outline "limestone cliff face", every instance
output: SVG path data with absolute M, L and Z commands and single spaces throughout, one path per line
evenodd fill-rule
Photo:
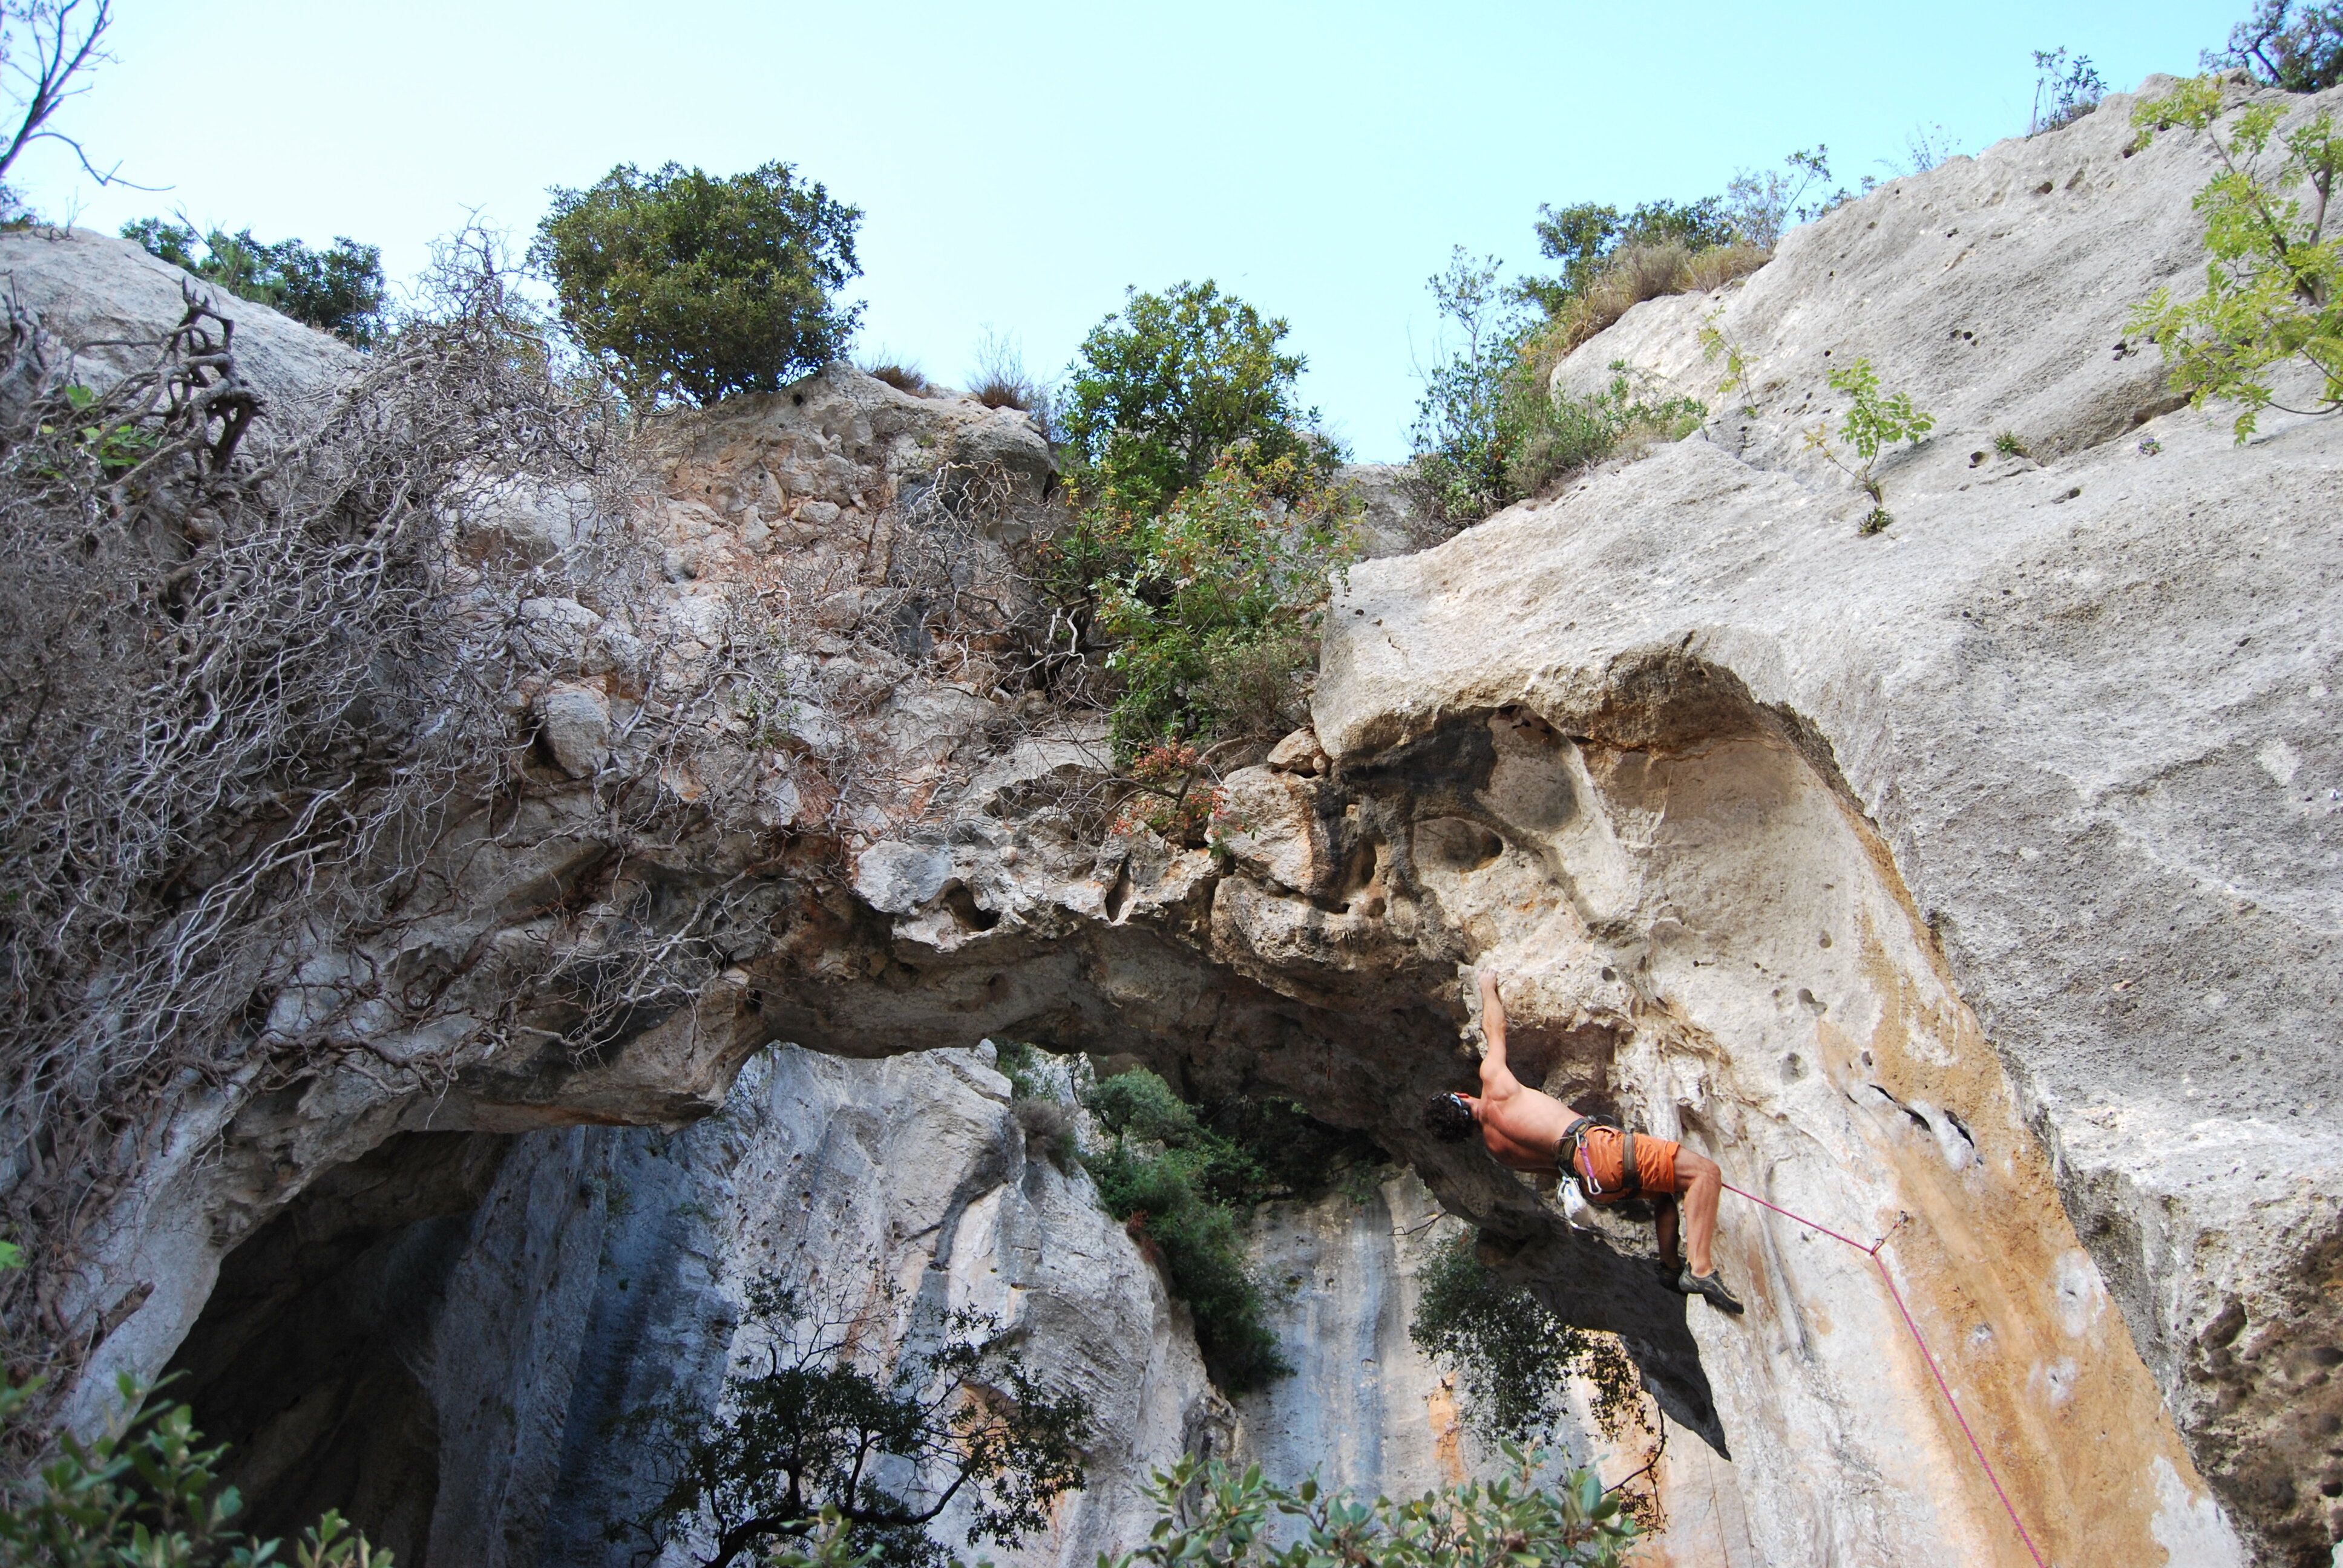
M 1360 565 L 1332 608 L 1312 728 L 1225 781 L 1238 832 L 1222 855 L 1098 834 L 1095 735 L 1005 690 L 981 638 L 923 645 L 930 558 L 967 538 L 918 507 L 963 467 L 1009 477 L 979 536 L 1003 551 L 1047 520 L 1048 453 L 1030 427 L 965 403 L 911 400 L 842 370 L 682 426 L 638 525 L 660 542 L 665 598 L 625 627 L 548 609 L 578 641 L 572 689 L 516 721 L 546 726 L 542 774 L 514 819 L 458 833 L 432 952 L 500 955 L 572 939 L 612 906 L 675 912 L 725 889 L 724 958 L 683 1007 L 633 1020 L 588 1053 L 437 1043 L 427 1080 L 382 1071 L 429 1043 L 396 1038 L 284 1093 L 191 1101 L 148 1186 L 118 1200 L 78 1320 L 106 1328 L 94 1366 L 161 1367 L 200 1317 L 222 1259 L 312 1191 L 357 1245 L 372 1191 L 407 1241 L 337 1279 L 346 1317 L 407 1292 L 492 1304 L 526 1292 L 602 1304 L 571 1372 L 533 1378 L 567 1347 L 476 1341 L 463 1388 L 562 1388 L 467 1416 L 428 1389 L 400 1408 L 480 1457 L 431 1507 L 484 1522 L 486 1495 L 566 1498 L 636 1484 L 573 1419 L 722 1362 L 710 1305 L 767 1235 L 886 1237 L 898 1202 L 955 1237 L 886 1254 L 936 1292 L 1046 1275 L 1010 1242 L 977 1244 L 984 1201 L 1103 1261 L 1015 1300 L 1035 1314 L 1064 1289 L 1115 1334 L 1069 1326 L 1068 1376 L 1094 1364 L 1152 1442 L 1192 1439 L 1200 1388 L 1153 1288 L 1079 1224 L 1071 1186 L 1033 1161 L 980 1154 L 984 1073 L 963 1058 L 849 1068 L 791 1054 L 735 1097 L 880 1072 L 968 1139 L 898 1199 L 874 1173 L 929 1157 L 889 1128 L 729 1147 L 735 1113 L 681 1138 L 562 1130 L 563 1122 L 680 1121 L 716 1110 L 739 1066 L 774 1041 L 843 1058 L 966 1049 L 987 1035 L 1141 1057 L 1194 1091 L 1272 1091 L 1375 1136 L 1496 1259 L 1574 1322 L 1622 1335 L 1666 1417 L 1676 1562 L 2026 1562 L 1878 1276 L 1861 1254 L 1728 1197 L 1719 1255 L 1751 1305 L 1737 1322 L 1660 1290 L 1632 1227 L 1573 1221 L 1551 1194 L 1416 1128 L 1423 1097 L 1470 1081 L 1469 966 L 1511 969 L 1520 1052 L 1548 1086 L 1710 1151 L 1735 1183 L 1868 1243 L 1873 1240 L 2033 1535 L 2058 1563 L 2319 1563 L 2335 1536 L 2336 1147 L 2336 742 L 2338 425 L 2276 415 L 2241 448 L 2221 415 L 2179 411 L 2120 324 L 2132 297 L 2196 267 L 2200 154 L 2172 136 L 2135 152 L 2121 96 L 2071 127 L 1886 186 L 1787 238 L 1775 262 L 1720 297 L 1643 305 L 1562 369 L 1570 387 L 1621 360 L 1720 411 L 1702 435 L 1596 473 L 1427 551 Z M 1242 1412 L 1255 1452 L 1337 1462 L 1361 1480 L 1443 1463 L 1427 1368 L 1397 1372 L 1402 1197 L 1263 1234 L 1263 1262 L 1293 1274 L 1298 1380 Z M 730 741 L 757 764 L 764 827 L 643 845 L 598 839 L 592 792 L 645 761 L 622 744 L 643 663 L 710 658 L 722 606 L 809 606 L 781 653 L 800 716 L 783 738 L 744 717 Z M 1801 448 L 1800 430 L 1835 417 L 1825 374 L 1859 356 L 1941 421 L 1882 474 L 1894 527 L 1857 538 L 1866 501 Z M 497 1227 L 529 1203 L 573 1202 L 588 1146 L 615 1148 L 669 1214 Z M 517 967 L 474 963 L 449 994 L 480 1018 L 522 997 Z M 585 1518 L 567 1503 L 515 1508 L 516 1562 Z M 1755 368 L 1730 392 L 1696 335 L 1713 318 Z M 517 549 L 559 533 L 558 508 L 531 503 L 509 525 Z M 703 1232 L 662 1229 L 688 1201 L 735 1216 Z M 1069 1524 L 1088 1543 L 1125 1515 L 1111 1499 Z M 789 1214 L 789 1161 L 830 1172 Z M 496 1170 L 467 1138 L 524 1132 Z
M 176 1364 L 207 1429 L 236 1446 L 231 1480 L 261 1502 L 256 1529 L 293 1530 L 324 1506 L 357 1506 L 377 1541 L 413 1564 L 631 1564 L 645 1543 L 619 1526 L 648 1513 L 668 1481 L 624 1418 L 674 1395 L 712 1401 L 726 1371 L 758 1350 L 739 1322 L 745 1284 L 768 1270 L 810 1292 L 841 1294 L 889 1343 L 902 1344 L 946 1312 L 972 1307 L 1020 1339 L 1035 1374 L 1090 1399 L 1097 1418 L 1088 1489 L 1061 1503 L 1050 1533 L 994 1558 L 1028 1568 L 1087 1568 L 1100 1552 L 1142 1540 L 1155 1515 L 1139 1491 L 1151 1470 L 1191 1450 L 1227 1453 L 1234 1418 L 1207 1382 L 1184 1317 L 1129 1236 L 1100 1210 L 1087 1179 L 1028 1149 L 987 1048 L 857 1063 L 783 1046 L 747 1065 L 718 1113 L 677 1132 L 578 1128 L 515 1135 L 404 1134 L 313 1188 L 239 1251 Z M 938 1524 L 939 1537 L 961 1546 L 965 1510 Z

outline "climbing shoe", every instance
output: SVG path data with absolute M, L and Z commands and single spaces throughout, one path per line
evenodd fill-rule
M 1692 1273 L 1687 1264 L 1677 1282 L 1677 1288 L 1685 1294 L 1704 1296 L 1720 1310 L 1738 1315 L 1745 1311 L 1744 1304 L 1732 1295 L 1722 1282 L 1720 1271 L 1704 1275 Z
M 1684 1267 L 1681 1263 L 1660 1261 L 1654 1266 L 1662 1287 L 1680 1294 L 1684 1293 L 1680 1279 Z

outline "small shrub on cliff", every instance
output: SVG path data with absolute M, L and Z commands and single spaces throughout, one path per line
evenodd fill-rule
M 1124 517 L 1123 563 L 1097 584 L 1097 626 L 1116 645 L 1107 662 L 1121 688 L 1111 726 L 1119 754 L 1128 757 L 1166 740 L 1274 737 L 1302 719 L 1303 678 L 1313 665 L 1331 572 L 1356 557 L 1360 503 L 1348 491 L 1327 487 L 1297 453 L 1264 461 L 1249 453 L 1227 456 L 1159 515 Z M 1110 527 L 1108 518 L 1093 517 L 1091 527 Z
M 789 164 L 774 162 L 721 179 L 670 163 L 649 174 L 625 164 L 583 191 L 556 187 L 528 256 L 553 279 L 560 320 L 581 349 L 602 367 L 639 409 L 679 397 L 703 406 L 733 393 L 771 390 L 840 357 L 859 322 L 860 307 L 842 306 L 835 297 L 860 271 L 853 245 L 861 210 L 832 199 L 821 184 L 801 180 Z
M 1112 1136 L 1108 1146 L 1084 1154 L 1104 1207 L 1161 1260 L 1172 1291 L 1191 1306 L 1200 1349 L 1214 1382 L 1231 1395 L 1250 1390 L 1290 1371 L 1262 1320 L 1263 1296 L 1248 1265 L 1237 1221 L 1237 1203 L 1256 1201 L 1263 1181 L 1258 1164 L 1233 1142 L 1208 1130 L 1160 1077 L 1142 1069 L 1103 1080 L 1088 1095 L 1087 1105 Z
M 249 227 L 233 235 L 216 229 L 201 236 L 190 226 L 149 217 L 125 225 L 120 234 L 157 257 L 182 267 L 242 298 L 257 302 L 363 348 L 372 347 L 385 328 L 387 296 L 378 247 L 339 236 L 326 250 L 313 249 L 296 237 L 271 243 L 256 240 Z
M 1826 376 L 1827 386 L 1851 399 L 1836 437 L 1852 448 L 1855 459 L 1851 464 L 1834 445 L 1827 425 L 1819 423 L 1804 433 L 1805 448 L 1819 451 L 1826 460 L 1847 475 L 1875 503 L 1858 530 L 1865 536 L 1875 535 L 1893 524 L 1893 517 L 1885 508 L 1882 486 L 1873 470 L 1882 449 L 1903 440 L 1916 444 L 1935 425 L 1934 416 L 1916 408 L 1907 394 L 1883 392 L 1875 371 L 1865 357 Z
M 945 1320 L 938 1349 L 903 1353 L 886 1376 L 864 1367 L 856 1353 L 869 1335 L 863 1302 L 817 1302 L 766 1275 L 748 1290 L 748 1325 L 761 1344 L 745 1370 L 731 1373 L 713 1411 L 680 1394 L 632 1418 L 673 1477 L 659 1503 L 642 1519 L 611 1525 L 611 1540 L 637 1532 L 660 1551 L 678 1543 L 706 1568 L 722 1568 L 776 1551 L 828 1561 L 848 1548 L 890 1568 L 942 1568 L 952 1557 L 926 1530 L 957 1496 L 973 1501 L 970 1543 L 990 1541 L 1012 1548 L 1048 1524 L 1057 1497 L 1085 1483 L 1080 1451 L 1093 1440 L 1090 1407 L 1079 1393 L 1053 1393 L 1038 1383 L 990 1318 L 963 1309 Z
M 34 1473 L 0 1489 L 0 1568 L 252 1568 L 278 1561 L 277 1541 L 253 1543 L 230 1526 L 243 1504 L 236 1488 L 216 1484 L 225 1446 L 205 1447 L 186 1404 L 160 1404 L 126 1373 L 117 1382 L 122 1404 L 104 1431 L 85 1441 L 68 1434 L 59 1437 L 55 1457 Z M 330 1510 L 307 1533 L 293 1555 L 300 1568 L 392 1568 L 391 1553 L 377 1550 Z M 0 1424 L 14 1429 L 23 1421 L 32 1391 L 0 1381 Z
M 2343 3 L 2295 5 L 2292 0 L 2258 0 L 2250 17 L 2233 27 L 2226 49 L 2204 51 L 2201 63 L 2209 71 L 2243 69 L 2263 85 L 2299 93 L 2321 91 L 2343 81 Z
M 1081 638 L 1107 648 L 1106 668 L 1117 693 L 1111 730 L 1122 760 L 1163 745 L 1272 739 L 1296 722 L 1332 571 L 1355 555 L 1360 501 L 1329 481 L 1340 457 L 1292 397 L 1303 358 L 1279 350 L 1288 325 L 1219 291 L 1210 280 L 1155 295 L 1137 294 L 1085 338 L 1061 408 L 1051 410 L 1068 444 L 1075 522 L 1044 549 L 1042 580 L 1059 616 Z
M 2219 79 L 2207 75 L 2180 84 L 2170 95 L 2137 106 L 2134 122 L 2149 133 L 2177 127 L 2206 136 L 2222 167 L 2194 200 L 2206 221 L 2207 286 L 2203 293 L 2180 304 L 2162 286 L 2133 310 L 2130 327 L 2157 342 L 2170 368 L 2170 380 L 2198 408 L 2216 397 L 2241 405 L 2233 429 L 2239 445 L 2252 436 L 2263 407 L 2324 415 L 2343 407 L 2343 243 L 2325 233 L 2338 172 L 2343 172 L 2343 143 L 2329 114 L 2319 113 L 2279 136 L 2280 106 L 2266 103 L 2246 105 L 2224 128 L 2224 88 Z M 2318 374 L 2321 387 L 2310 408 L 2277 404 L 2268 371 L 2298 357 Z
M 2107 85 L 2087 55 L 2073 55 L 2063 46 L 2054 51 L 2034 51 L 2033 57 L 2037 72 L 2029 136 L 2061 128 L 2095 111 L 2105 95 Z
M 1219 1462 L 1205 1463 L 1190 1455 L 1153 1477 L 1149 1492 L 1161 1515 L 1144 1545 L 1110 1560 L 1101 1555 L 1101 1568 L 1315 1568 L 1338 1563 L 1349 1568 L 1618 1568 L 1642 1532 L 1592 1470 L 1572 1470 L 1543 1487 L 1536 1479 L 1548 1456 L 1508 1446 L 1509 1473 L 1495 1479 L 1440 1489 L 1405 1502 L 1356 1500 L 1347 1490 L 1323 1490 L 1313 1476 L 1292 1489 L 1266 1483 L 1258 1465 L 1233 1475 Z
M 1461 335 L 1457 352 L 1429 376 L 1414 433 L 1413 487 L 1429 510 L 1453 526 L 1468 525 L 1589 465 L 1607 459 L 1635 440 L 1676 440 L 1700 427 L 1707 409 L 1694 399 L 1648 400 L 1621 363 L 1606 390 L 1588 397 L 1557 396 L 1548 387 L 1554 367 L 1578 340 L 1587 299 L 1609 288 L 1642 289 L 1634 276 L 1659 250 L 1631 249 L 1582 283 L 1565 270 L 1559 316 L 1538 327 L 1510 312 L 1496 280 L 1501 265 L 1493 257 L 1472 258 L 1458 247 L 1446 273 L 1429 281 L 1438 307 Z M 1670 267 L 1684 266 L 1687 252 L 1667 249 Z M 1727 246 L 1702 254 L 1725 256 Z
M 1243 1096 L 1197 1107 L 1183 1101 L 1156 1073 L 1139 1069 L 1102 1080 L 1087 1093 L 1084 1102 L 1111 1136 L 1111 1143 L 1084 1155 L 1105 1207 L 1160 1257 L 1173 1292 L 1190 1305 L 1206 1365 L 1216 1384 L 1229 1393 L 1244 1392 L 1290 1372 L 1263 1321 L 1263 1296 L 1247 1261 L 1240 1224 L 1255 1207 L 1272 1199 L 1310 1198 L 1338 1186 L 1346 1174 L 1380 1166 L 1385 1157 L 1370 1138 L 1317 1122 L 1296 1103 L 1273 1096 Z

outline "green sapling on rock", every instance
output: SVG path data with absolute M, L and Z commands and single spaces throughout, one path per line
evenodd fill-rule
M 1865 357 L 1827 376 L 1828 387 L 1851 397 L 1850 405 L 1836 437 L 1852 449 L 1855 461 L 1851 464 L 1833 443 L 1827 425 L 1819 423 L 1805 433 L 1805 447 L 1821 452 L 1826 460 L 1850 477 L 1875 504 L 1859 527 L 1861 536 L 1876 535 L 1893 523 L 1893 516 L 1885 508 L 1882 485 L 1873 471 L 1881 450 L 1903 440 L 1916 445 L 1935 425 L 1934 415 L 1916 409 L 1907 393 L 1882 393 L 1877 375 Z
M 2228 118 L 2231 103 L 2221 77 L 2207 75 L 2179 84 L 2169 95 L 2139 104 L 2133 117 L 2145 135 L 2178 126 L 2205 136 L 2221 168 L 2193 202 L 2206 221 L 2207 286 L 2202 294 L 2180 303 L 2163 286 L 2134 307 L 2129 328 L 2157 342 L 2168 364 L 2170 384 L 2197 408 L 2215 397 L 2240 405 L 2232 430 L 2239 446 L 2251 437 L 2264 407 L 2318 416 L 2343 408 L 2343 236 L 2328 230 L 2330 201 L 2343 162 L 2343 137 L 2326 111 L 2303 119 L 2280 135 L 2285 106 L 2265 100 L 2246 104 Z M 2308 407 L 2277 403 L 2269 369 L 2298 358 L 2318 374 L 2318 388 Z

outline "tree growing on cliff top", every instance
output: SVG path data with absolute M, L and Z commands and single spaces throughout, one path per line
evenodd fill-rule
M 639 410 L 679 398 L 702 407 L 734 393 L 771 390 L 841 356 L 859 323 L 861 307 L 840 305 L 835 295 L 860 273 L 853 244 L 861 209 L 833 200 L 820 184 L 800 180 L 790 164 L 773 162 L 724 179 L 670 163 L 650 174 L 624 164 L 583 191 L 558 187 L 528 253 L 531 262 L 552 276 L 560 320 L 578 346 L 602 367 Z
M 1202 478 L 1222 457 L 1242 447 L 1253 463 L 1265 465 L 1290 457 L 1331 460 L 1332 451 L 1309 431 L 1317 416 L 1296 400 L 1296 380 L 1307 363 L 1303 356 L 1280 351 L 1290 324 L 1218 289 L 1211 278 L 1200 284 L 1183 282 L 1158 295 L 1129 288 L 1123 310 L 1109 316 L 1083 339 L 1070 376 L 1062 417 L 1062 431 L 1077 459 L 1076 487 L 1089 498 L 1132 513 L 1154 514 Z
M 2258 0 L 2250 17 L 2234 26 L 2225 49 L 2203 51 L 2202 65 L 2208 70 L 2242 69 L 2265 85 L 2304 93 L 2323 90 L 2343 81 L 2343 3 L 2294 5 L 2291 0 Z
M 750 1369 L 732 1373 L 713 1412 L 682 1397 L 638 1414 L 634 1422 L 666 1456 L 674 1476 L 664 1496 L 642 1520 L 611 1525 L 613 1539 L 636 1531 L 659 1547 L 684 1541 L 707 1568 L 723 1568 L 775 1549 L 805 1552 L 830 1537 L 892 1568 L 941 1568 L 951 1557 L 927 1530 L 958 1497 L 973 1499 L 968 1541 L 1016 1547 L 1029 1533 L 1045 1528 L 1057 1497 L 1085 1483 L 1080 1451 L 1091 1441 L 1091 1412 L 1080 1393 L 1051 1393 L 1029 1372 L 1017 1348 L 985 1315 L 963 1309 L 948 1317 L 935 1349 L 903 1352 L 888 1376 L 867 1366 L 868 1315 L 841 1302 L 825 1302 L 765 1275 L 748 1289 L 748 1322 L 763 1343 Z
M 387 289 L 378 247 L 340 236 L 325 250 L 314 249 L 297 238 L 265 243 L 255 238 L 249 227 L 232 235 L 216 228 L 202 236 L 190 225 L 150 217 L 124 225 L 119 233 L 153 255 L 216 284 L 238 297 L 255 301 L 363 348 L 374 346 L 385 326 Z

